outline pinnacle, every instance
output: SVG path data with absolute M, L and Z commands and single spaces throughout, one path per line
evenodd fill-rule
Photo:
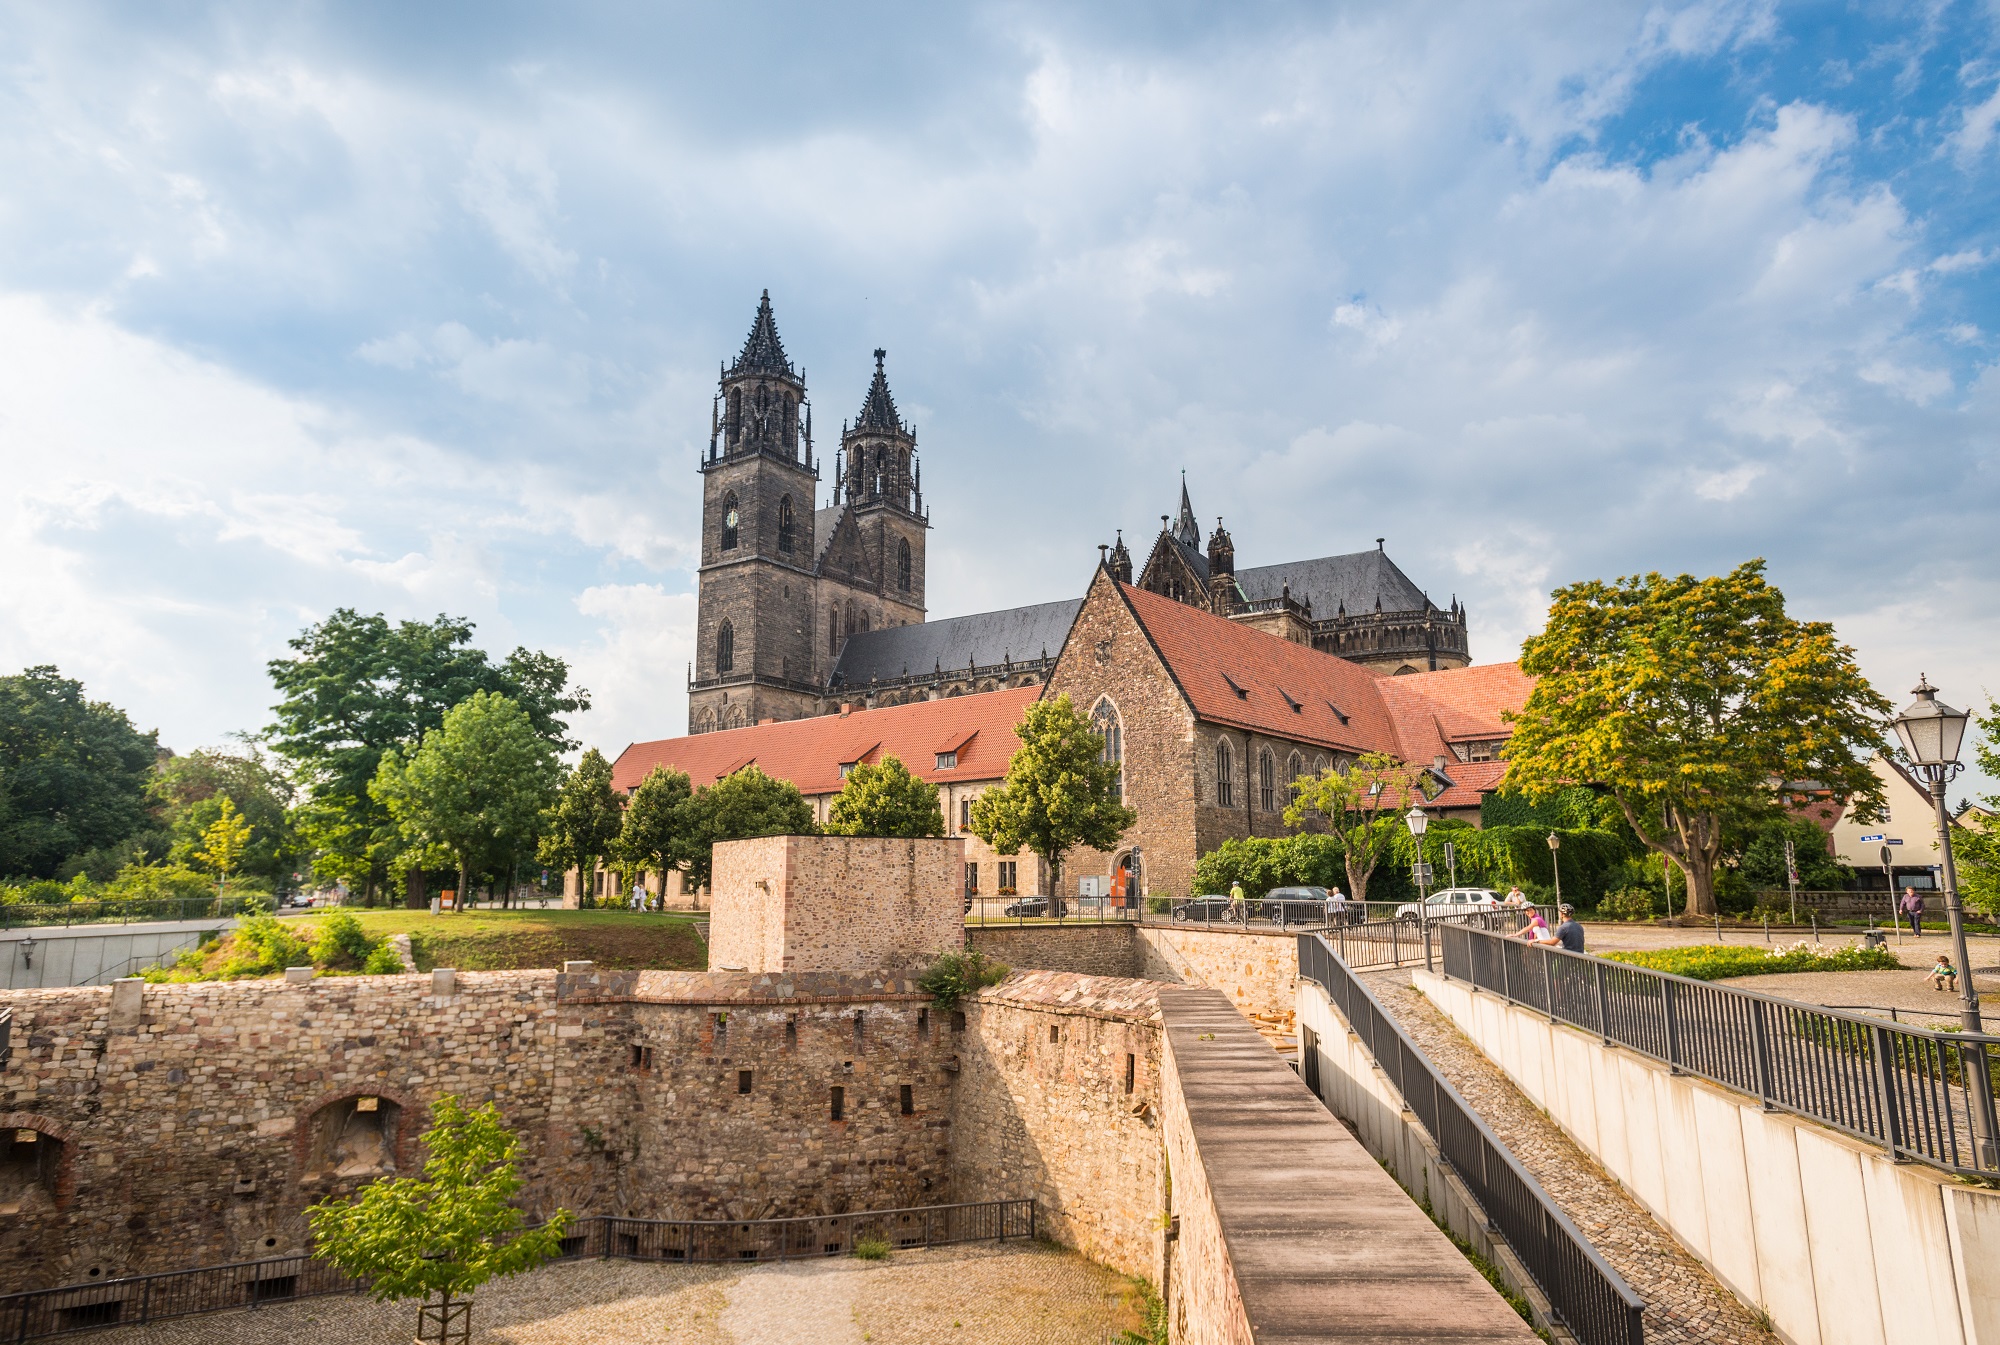
M 751 372 L 770 372 L 788 374 L 793 372 L 776 328 L 769 293 L 766 288 L 762 293 L 752 326 L 737 360 L 728 372 L 732 374 Z
M 877 430 L 902 433 L 904 429 L 887 382 L 884 366 L 887 350 L 877 347 L 874 351 L 876 370 L 862 409 L 855 423 L 855 430 Z

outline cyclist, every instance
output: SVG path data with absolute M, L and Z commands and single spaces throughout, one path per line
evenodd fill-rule
M 1229 905 L 1226 919 L 1239 923 L 1246 923 L 1247 909 L 1244 892 L 1240 880 L 1232 882 Z

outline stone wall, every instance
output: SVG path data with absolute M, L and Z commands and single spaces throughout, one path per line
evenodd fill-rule
M 1108 924 L 1104 925 L 1075 925 L 967 926 L 965 932 L 967 946 L 1010 968 L 1070 972 L 1094 976 L 1143 977 L 1144 953 L 1135 924 Z M 1179 979 L 1162 975 L 1146 977 L 1155 980 Z
M 1138 932 L 1145 953 L 1136 973 L 1149 979 L 1209 986 L 1223 991 L 1241 1013 L 1272 1018 L 1282 1017 L 1293 1012 L 1297 981 L 1297 933 L 1229 928 L 1210 929 L 1191 925 L 1142 926 Z
M 1159 1119 L 1161 1072 L 1156 986 L 1143 982 L 1051 972 L 1017 973 L 967 1003 L 954 1120 L 953 1168 L 958 1190 L 1034 1195 L 1046 1234 L 1126 1273 L 1158 1281 L 1162 1246 L 1156 1215 L 1165 1205 Z
M 709 968 L 755 972 L 915 970 L 939 953 L 964 946 L 961 898 L 963 842 L 955 838 L 915 839 L 772 836 L 714 846 Z

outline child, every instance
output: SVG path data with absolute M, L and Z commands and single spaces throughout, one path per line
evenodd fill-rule
M 1936 990 L 1955 990 L 1957 973 L 1946 954 L 1940 953 L 1931 969 L 1931 979 Z

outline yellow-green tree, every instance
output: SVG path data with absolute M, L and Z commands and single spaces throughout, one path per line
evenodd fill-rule
M 224 794 L 215 820 L 202 833 L 198 860 L 219 872 L 219 892 L 225 895 L 229 872 L 238 867 L 250 843 L 252 832 L 251 824 L 236 808 L 232 800 Z
M 1300 827 L 1314 817 L 1323 818 L 1342 849 L 1350 899 L 1364 902 L 1370 877 L 1392 843 L 1399 815 L 1420 797 L 1418 771 L 1390 755 L 1368 752 L 1344 770 L 1335 766 L 1316 776 L 1294 782 L 1294 798 L 1285 811 L 1287 824 Z
M 857 763 L 830 804 L 826 832 L 833 835 L 916 838 L 944 836 L 944 823 L 937 786 L 914 776 L 898 756 L 890 755 L 879 763 Z
M 1023 746 L 1011 757 L 1006 782 L 978 797 L 971 809 L 971 830 L 999 854 L 1010 855 L 1025 847 L 1048 863 L 1052 889 L 1060 891 L 1063 855 L 1078 845 L 1111 851 L 1137 819 L 1134 811 L 1120 802 L 1119 764 L 1105 760 L 1105 744 L 1089 717 L 1077 711 L 1066 694 L 1030 704 L 1015 732 Z
M 1728 829 L 1756 824 L 1780 811 L 1782 783 L 1810 781 L 1833 792 L 1864 820 L 1879 814 L 1883 787 L 1870 768 L 1890 705 L 1861 675 L 1851 647 L 1838 643 L 1830 624 L 1798 621 L 1787 614 L 1782 593 L 1764 579 L 1764 561 L 1753 560 L 1718 578 L 1643 576 L 1577 583 L 1555 591 L 1545 630 L 1524 643 L 1520 667 L 1537 680 L 1505 749 L 1507 786 L 1537 799 L 1582 782 L 1609 789 L 1641 842 L 1682 868 L 1693 913 L 1715 912 L 1715 877 Z

